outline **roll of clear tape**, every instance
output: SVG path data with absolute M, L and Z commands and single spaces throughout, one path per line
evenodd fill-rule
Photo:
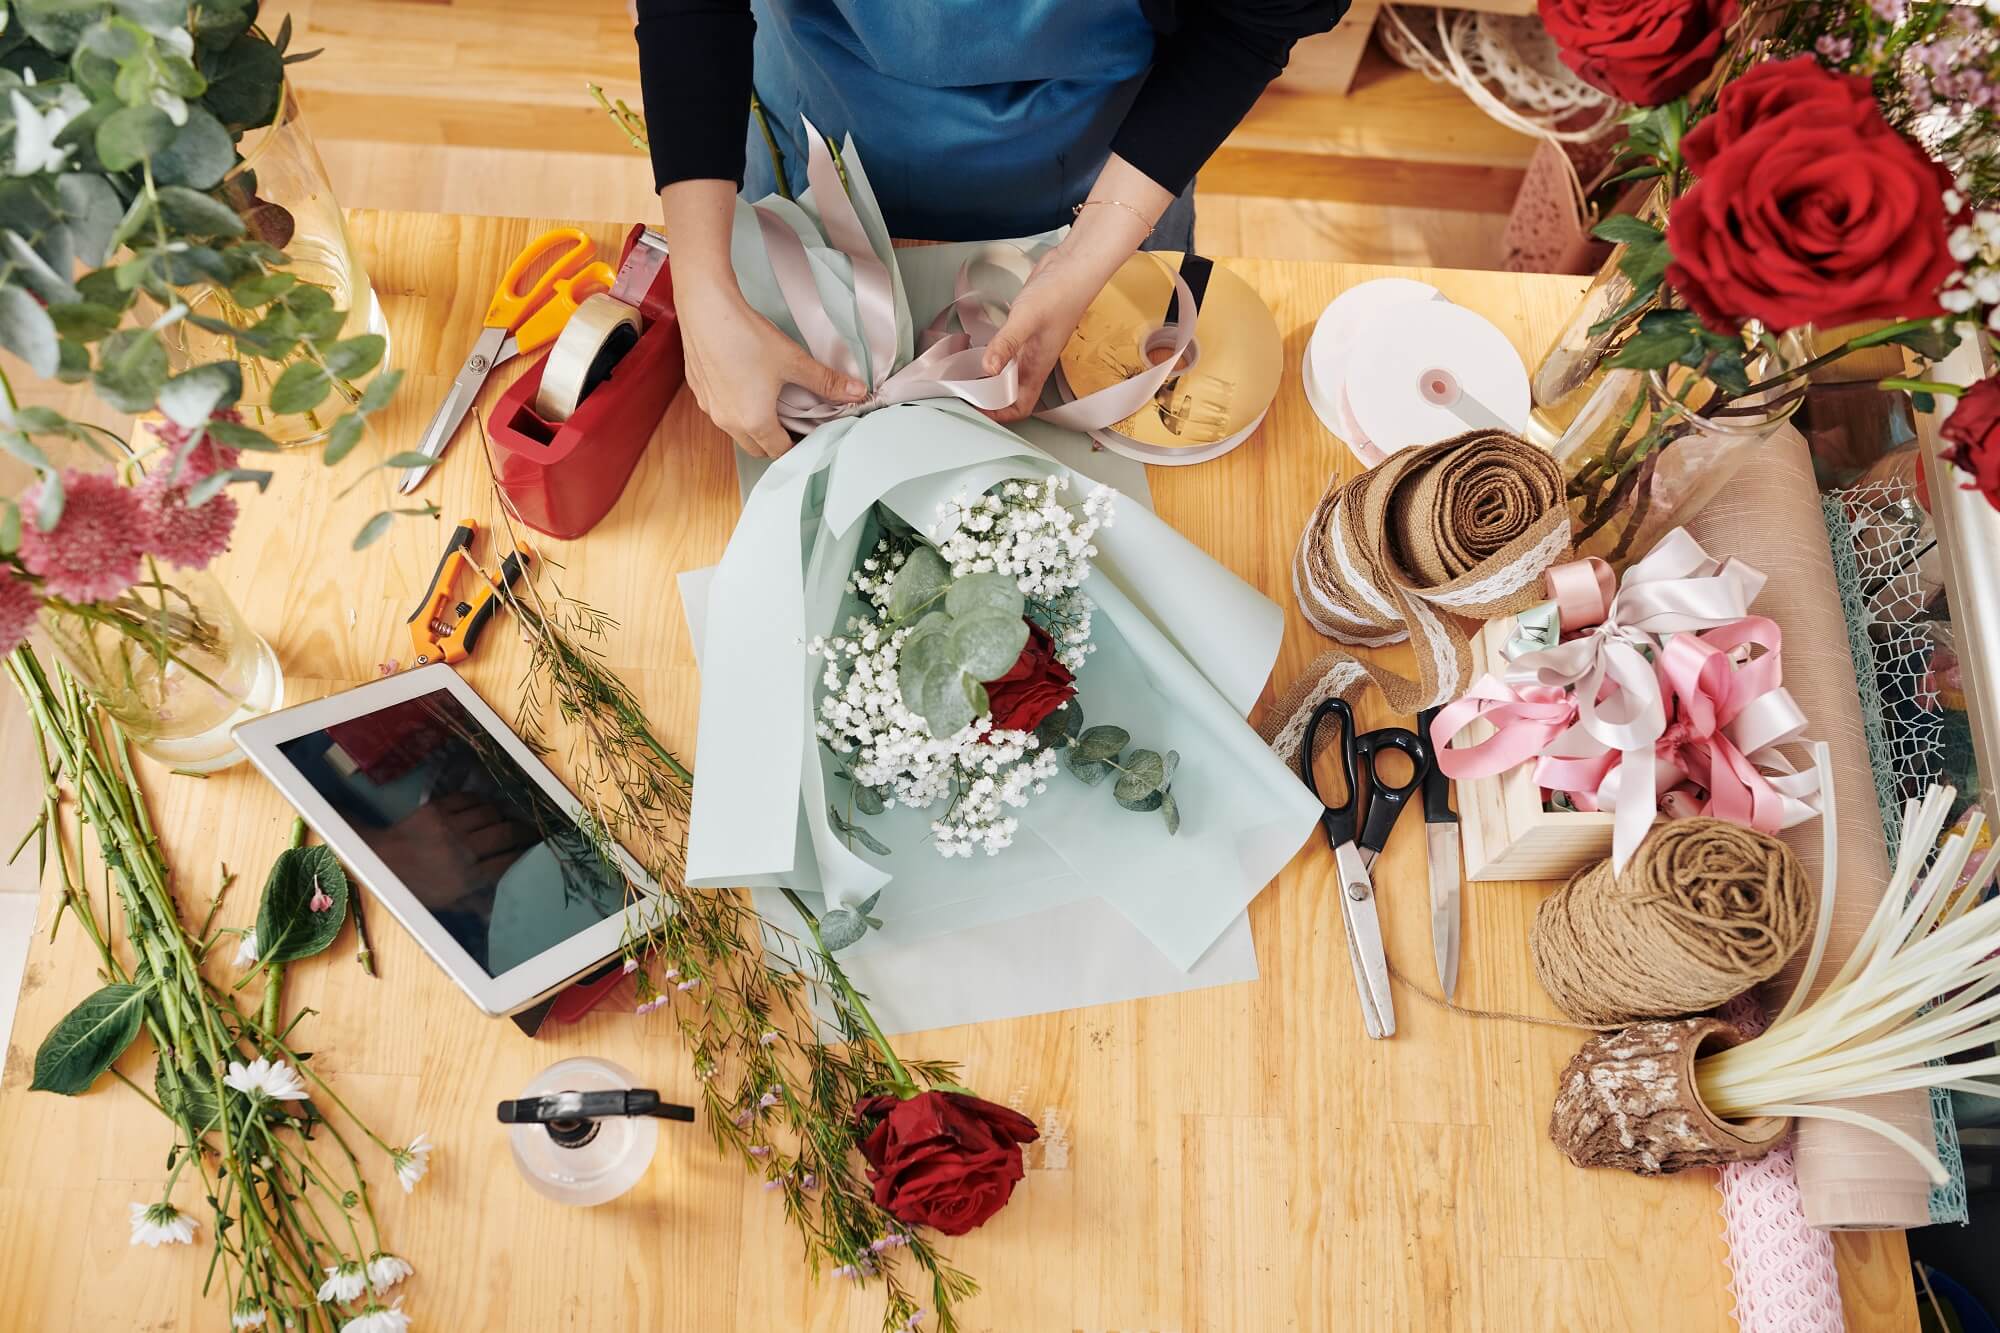
M 593 390 L 607 378 L 620 359 L 635 345 L 643 328 L 638 310 L 605 292 L 586 297 L 558 335 L 542 366 L 542 377 L 533 403 L 536 414 L 549 423 L 564 422 Z

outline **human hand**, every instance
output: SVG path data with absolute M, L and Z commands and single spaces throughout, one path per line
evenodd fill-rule
M 743 300 L 731 277 L 725 290 L 721 285 L 688 291 L 677 303 L 685 355 L 685 375 L 699 405 L 714 423 L 750 454 L 775 459 L 792 448 L 792 439 L 777 418 L 777 397 L 785 384 L 797 384 L 830 401 L 853 403 L 866 398 L 866 388 L 857 380 L 820 363 Z
M 988 344 L 983 369 L 987 375 L 999 374 L 1010 360 L 1017 366 L 1018 390 L 1013 404 L 986 413 L 995 420 L 1008 423 L 1026 418 L 1035 409 L 1047 379 L 1067 341 L 1109 276 L 1060 244 L 1037 262 L 1011 307 L 1004 323 Z

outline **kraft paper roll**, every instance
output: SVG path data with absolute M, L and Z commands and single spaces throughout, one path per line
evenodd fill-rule
M 619 359 L 635 345 L 642 330 L 638 310 L 602 291 L 585 299 L 566 323 L 546 358 L 533 409 L 542 419 L 555 424 L 566 420 L 593 389 L 607 378 Z
M 1686 525 L 1711 552 L 1750 559 L 1769 579 L 1753 610 L 1779 623 L 1785 643 L 1785 683 L 1811 723 L 1811 734 L 1830 746 L 1841 849 L 1833 918 L 1813 994 L 1824 988 L 1849 957 L 1886 890 L 1890 867 L 1842 610 L 1810 455 L 1798 432 L 1786 426 L 1745 465 L 1730 484 Z M 1810 1117 L 1799 1121 L 1795 1164 L 1807 1220 L 1823 1229 L 1907 1228 L 1928 1224 L 1930 1184 L 1923 1170 L 1910 1156 L 1863 1128 Z M 1927 1144 L 1933 1141 L 1929 1096 L 1922 1089 L 1837 1102 L 1886 1121 Z M 1820 824 L 1816 820 L 1778 835 L 1794 850 L 1811 883 L 1819 883 L 1823 861 Z M 1767 1012 L 1780 1011 L 1803 969 L 1804 949 L 1761 993 Z

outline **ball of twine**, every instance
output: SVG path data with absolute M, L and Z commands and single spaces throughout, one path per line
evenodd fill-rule
M 1776 974 L 1811 932 L 1814 903 L 1806 878 L 1791 850 L 1773 837 L 1714 818 L 1689 818 L 1657 822 L 1622 874 L 1614 875 L 1608 860 L 1584 868 L 1540 906 L 1530 935 L 1533 960 L 1542 984 L 1561 1011 L 1580 1023 L 1602 1026 L 1690 1014 L 1715 1007 Z

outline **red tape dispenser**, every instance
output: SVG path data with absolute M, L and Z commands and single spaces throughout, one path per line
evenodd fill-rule
M 671 274 L 664 239 L 636 224 L 627 236 L 614 286 L 583 301 L 545 356 L 504 390 L 488 421 L 498 484 L 527 524 L 558 539 L 576 538 L 591 529 L 614 505 L 669 404 L 683 383 L 683 350 L 673 303 Z

